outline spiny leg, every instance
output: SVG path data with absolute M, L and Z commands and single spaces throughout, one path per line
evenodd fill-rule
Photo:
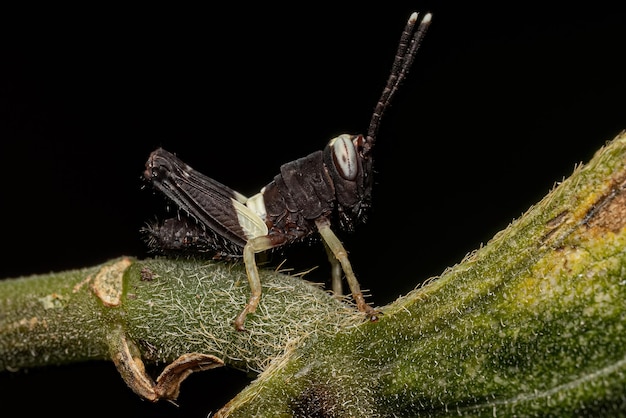
M 378 312 L 364 301 L 364 297 L 360 289 L 360 287 L 347 256 L 347 252 L 340 241 L 331 229 L 329 220 L 325 218 L 320 218 L 315 221 L 318 230 L 324 241 L 341 265 L 344 272 L 354 300 L 359 311 L 366 313 L 373 321 L 377 320 Z
M 243 258 L 251 292 L 249 299 L 241 313 L 235 318 L 235 327 L 237 331 L 245 331 L 244 323 L 248 313 L 254 313 L 260 300 L 262 289 L 255 258 L 255 254 L 272 248 L 275 246 L 267 235 L 250 239 L 244 247 L 243 254 Z

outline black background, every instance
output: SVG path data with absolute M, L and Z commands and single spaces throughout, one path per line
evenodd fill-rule
M 243 193 L 252 195 L 273 178 L 281 164 L 321 149 L 333 135 L 364 132 L 385 81 L 400 32 L 411 10 L 433 11 L 433 22 L 406 83 L 384 119 L 375 156 L 377 178 L 370 221 L 351 236 L 341 235 L 359 279 L 376 305 L 386 304 L 460 260 L 541 199 L 560 180 L 569 175 L 577 163 L 588 161 L 596 150 L 626 127 L 625 12 L 596 3 L 576 7 L 517 1 L 500 3 L 418 1 L 343 7 L 314 4 L 186 7 L 176 6 L 77 8 L 4 13 L 10 24 L 2 41 L 0 78 L 0 206 L 3 240 L 0 277 L 6 278 L 90 266 L 121 255 L 148 257 L 138 229 L 163 211 L 164 201 L 143 187 L 140 178 L 148 153 L 163 145 L 197 169 Z M 57 411 L 71 417 L 90 412 L 84 406 L 126 415 L 204 417 L 221 406 L 248 382 L 244 374 L 223 369 L 191 376 L 183 385 L 178 407 L 165 403 L 154 405 L 140 400 L 125 386 L 110 363 L 92 363 L 0 374 L 0 390 L 5 408 L 12 404 L 27 414 Z M 321 266 L 309 279 L 324 281 L 329 273 L 322 245 L 288 250 L 278 258 L 297 270 Z

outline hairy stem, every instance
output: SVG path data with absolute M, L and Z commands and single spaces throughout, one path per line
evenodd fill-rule
M 0 281 L 0 367 L 7 370 L 96 359 L 110 359 L 108 336 L 121 326 L 127 336 L 139 347 L 143 360 L 148 363 L 168 363 L 186 353 L 199 352 L 215 355 L 231 366 L 244 370 L 261 371 L 293 341 L 303 334 L 314 332 L 332 332 L 353 315 L 352 307 L 339 302 L 317 287 L 301 279 L 268 271 L 261 271 L 263 287 L 263 302 L 256 314 L 250 317 L 247 332 L 237 332 L 233 325 L 233 320 L 245 304 L 249 290 L 243 266 L 223 263 L 189 260 L 120 258 L 91 268 Z

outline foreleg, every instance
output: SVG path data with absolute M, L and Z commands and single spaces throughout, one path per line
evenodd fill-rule
M 345 275 L 354 300 L 359 311 L 366 313 L 373 321 L 377 319 L 378 312 L 365 302 L 360 286 L 353 271 L 347 256 L 347 252 L 340 241 L 331 229 L 329 220 L 325 218 L 320 218 L 315 221 L 319 232 L 327 246 L 335 257 L 340 263 Z

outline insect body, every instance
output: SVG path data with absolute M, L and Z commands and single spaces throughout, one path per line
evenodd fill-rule
M 216 257 L 243 258 L 252 294 L 243 310 L 234 321 L 236 329 L 243 330 L 246 316 L 257 308 L 261 295 L 261 286 L 255 259 L 255 254 L 297 241 L 319 232 L 328 251 L 333 273 L 333 291 L 341 293 L 341 272 L 343 271 L 358 309 L 376 321 L 377 311 L 366 303 L 343 246 L 331 228 L 336 222 L 342 230 L 352 231 L 357 224 L 364 222 L 371 203 L 372 181 L 372 152 L 381 118 L 411 65 L 423 36 L 430 23 L 431 15 L 427 13 L 416 28 L 418 13 L 412 13 L 402 34 L 388 82 L 376 106 L 366 136 L 343 134 L 331 140 L 324 149 L 281 166 L 279 174 L 255 196 L 247 197 L 193 169 L 171 153 L 161 148 L 154 151 L 147 161 L 144 177 L 175 204 L 181 210 L 181 215 L 148 228 L 149 245 L 157 250 L 212 253 Z

